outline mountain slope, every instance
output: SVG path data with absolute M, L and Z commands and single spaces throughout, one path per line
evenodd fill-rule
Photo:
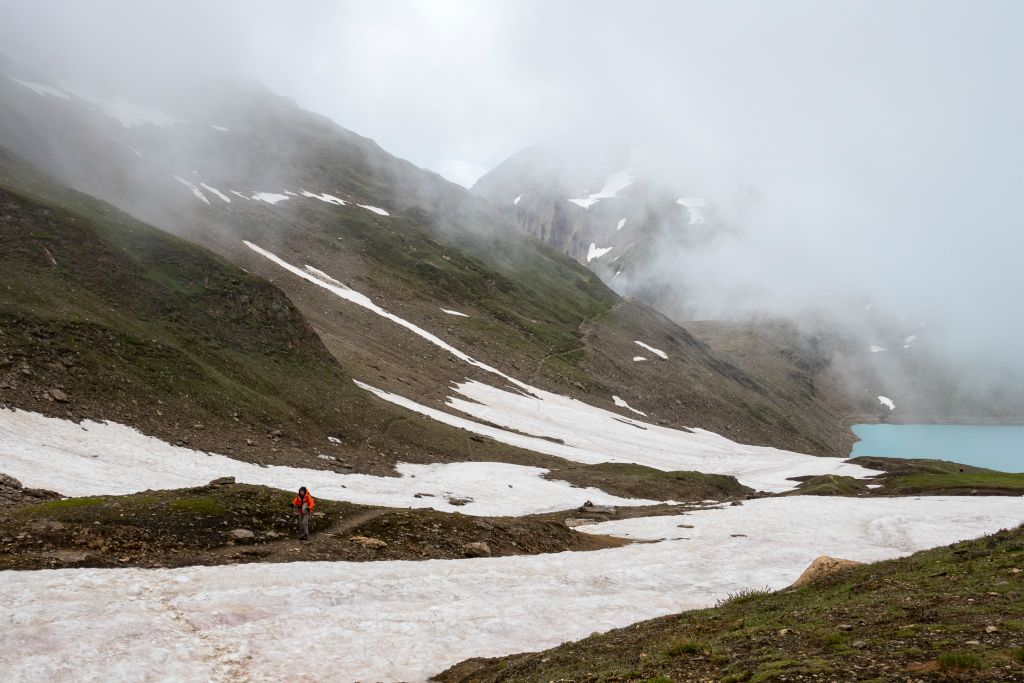
M 0 293 L 0 402 L 61 417 L 115 420 L 168 440 L 264 463 L 324 465 L 316 456 L 320 450 L 358 461 L 360 468 L 375 468 L 363 455 L 367 439 L 382 440 L 394 449 L 408 447 L 386 436 L 390 424 L 401 418 L 365 395 L 343 373 L 304 318 L 279 290 L 199 247 L 144 224 L 95 199 L 61 187 L 0 148 L 0 268 L 5 286 Z M 375 467 L 389 472 L 388 462 Z
M 45 83 L 65 96 L 42 95 L 23 84 L 45 80 L 48 76 L 22 70 L 0 81 L 0 106 L 9 125 L 2 143 L 16 136 L 31 161 L 133 214 L 209 248 L 283 289 L 349 376 L 382 389 L 445 409 L 449 383 L 470 378 L 494 381 L 494 374 L 455 359 L 449 350 L 394 322 L 395 316 L 434 335 L 485 364 L 532 384 L 630 414 L 613 401 L 614 395 L 656 420 L 680 427 L 704 427 L 737 440 L 823 454 L 845 454 L 853 437 L 844 426 L 812 409 L 800 414 L 665 317 L 613 294 L 595 274 L 538 240 L 524 239 L 507 216 L 488 202 L 384 152 L 376 144 L 258 88 L 235 84 L 200 98 L 146 100 L 147 122 L 112 117 L 107 103 L 125 100 L 91 93 L 54 79 Z M 371 301 L 393 318 L 324 289 L 324 280 L 310 282 L 308 267 Z M 395 439 L 427 443 L 434 437 L 416 435 L 409 419 L 394 428 Z M 637 341 L 664 352 L 668 359 L 651 356 Z M 300 278 L 265 254 L 269 254 L 304 273 Z
M 501 207 L 523 233 L 542 239 L 595 272 L 618 293 L 660 311 L 710 347 L 715 354 L 757 380 L 771 398 L 795 412 L 837 417 L 837 428 L 856 421 L 1020 423 L 1024 418 L 1024 392 L 975 386 L 939 353 L 925 322 L 889 316 L 862 301 L 831 300 L 827 309 L 804 315 L 801 320 L 763 319 L 772 312 L 763 311 L 750 320 L 749 301 L 730 302 L 736 320 L 694 320 L 701 312 L 701 295 L 691 292 L 696 287 L 708 295 L 694 275 L 716 247 L 741 235 L 745 213 L 759 200 L 755 191 L 740 187 L 717 201 L 702 197 L 703 179 L 680 171 L 686 162 L 656 154 L 645 154 L 621 144 L 575 146 L 550 143 L 520 151 L 480 178 L 472 190 Z M 895 402 L 892 410 L 879 397 Z

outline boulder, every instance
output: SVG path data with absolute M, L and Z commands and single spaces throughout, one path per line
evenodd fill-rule
M 223 477 L 217 478 L 209 482 L 208 486 L 224 486 L 234 484 L 236 483 L 235 477 L 227 476 L 229 477 Z
M 234 540 L 246 540 L 254 538 L 255 536 L 254 532 L 248 529 L 238 528 L 230 531 L 228 535 Z
M 58 402 L 67 402 L 69 399 L 66 393 L 58 388 L 51 388 L 46 391 L 52 399 Z
M 791 586 L 798 587 L 835 573 L 843 571 L 863 563 L 846 559 L 831 557 L 823 555 L 816 558 L 804 571 L 800 576 Z
M 467 557 L 490 557 L 492 554 L 490 547 L 486 542 L 479 541 L 467 543 L 464 547 L 464 550 Z
M 595 523 L 595 520 L 583 518 L 568 518 L 563 521 L 565 525 L 570 528 L 574 528 Z

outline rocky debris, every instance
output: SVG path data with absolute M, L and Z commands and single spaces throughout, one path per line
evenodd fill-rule
M 985 632 L 988 634 L 994 633 L 998 632 L 998 627 L 997 627 L 993 625 L 989 625 L 985 627 Z
M 387 543 L 382 540 L 375 538 L 358 535 L 350 537 L 349 540 L 354 543 L 363 547 L 373 549 L 382 549 L 387 547 Z
M 228 535 L 232 539 L 237 541 L 240 540 L 249 540 L 255 538 L 255 533 L 248 529 L 242 528 L 238 528 L 230 531 Z
M 484 557 L 491 557 L 492 553 L 489 546 L 486 542 L 478 541 L 467 543 L 464 547 L 466 556 L 471 558 Z
M 451 505 L 456 506 L 463 506 L 474 501 L 472 498 L 467 498 L 449 497 L 447 502 Z
M 50 388 L 45 391 L 49 398 L 55 401 L 65 403 L 63 402 L 68 402 L 69 398 L 65 392 L 60 389 L 56 388 Z
M 694 528 L 694 525 L 686 524 L 680 524 L 676 526 L 679 528 L 683 528 L 690 529 Z
M 236 483 L 235 477 L 228 476 L 230 477 L 221 477 L 210 481 L 208 485 L 213 487 L 220 486 L 225 486 L 232 485 Z
M 580 512 L 585 512 L 595 514 L 607 514 L 612 515 L 616 514 L 617 510 L 616 506 L 609 506 L 595 505 L 592 501 L 588 500 L 577 510 Z
M 63 498 L 60 494 L 49 490 L 25 488 L 20 481 L 13 477 L 0 473 L 0 509 L 17 505 L 38 503 Z
M 414 498 L 434 497 L 434 495 L 429 493 L 416 493 L 415 495 L 414 493 Z
M 813 582 L 823 577 L 863 564 L 860 562 L 823 555 L 816 558 L 804 571 L 792 585 L 792 587 L 798 587 Z
M 583 518 L 568 518 L 563 521 L 565 525 L 570 528 L 575 528 L 581 526 L 592 524 L 596 521 L 595 520 Z

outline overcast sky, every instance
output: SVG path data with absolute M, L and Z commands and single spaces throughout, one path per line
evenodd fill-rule
M 0 42 L 12 53 L 81 73 L 144 70 L 154 79 L 242 73 L 372 139 L 389 151 L 464 184 L 524 146 L 569 132 L 599 144 L 608 133 L 638 131 L 677 153 L 688 172 L 753 185 L 773 209 L 749 227 L 749 240 L 703 264 L 717 293 L 761 288 L 777 300 L 807 298 L 809 281 L 819 290 L 861 286 L 868 298 L 887 299 L 892 310 L 935 321 L 944 317 L 974 355 L 1024 346 L 1024 317 L 1020 312 L 1024 242 L 1020 203 L 1024 195 L 1024 3 L 1016 0 L 803 2 L 785 0 L 685 2 L 490 0 L 319 2 L 249 0 L 234 2 L 65 2 L 0 0 Z M 795 266 L 803 278 L 783 277 Z M 1024 366 L 1024 350 L 1012 357 Z

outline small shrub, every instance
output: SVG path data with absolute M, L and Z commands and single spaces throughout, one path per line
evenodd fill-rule
M 664 651 L 668 656 L 673 657 L 696 654 L 700 653 L 703 649 L 700 644 L 690 641 L 681 641 L 673 644 Z
M 762 588 L 745 588 L 729 594 L 724 599 L 719 599 L 716 603 L 716 607 L 723 607 L 727 605 L 741 603 L 754 598 L 772 593 L 773 591 L 767 587 Z
M 940 668 L 945 670 L 954 669 L 977 669 L 982 667 L 982 661 L 979 656 L 965 652 L 948 652 L 938 656 L 937 660 Z
M 1013 658 L 1020 662 L 1024 662 L 1024 648 L 1019 648 L 1013 651 Z
M 844 643 L 845 640 L 843 636 L 837 633 L 829 633 L 823 640 L 824 645 L 831 647 L 836 647 Z

